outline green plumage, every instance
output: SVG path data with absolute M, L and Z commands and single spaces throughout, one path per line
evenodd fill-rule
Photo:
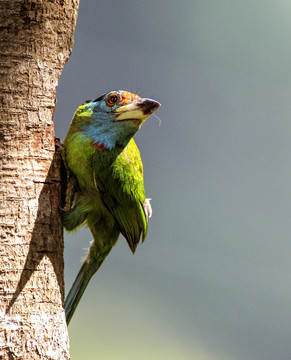
M 147 221 L 152 211 L 145 195 L 143 177 L 143 167 L 139 151 L 132 137 L 146 118 L 160 105 L 156 102 L 148 99 L 142 99 L 132 94 L 135 97 L 133 101 L 123 100 L 126 92 L 118 91 L 107 94 L 93 102 L 82 105 L 76 112 L 68 133 L 64 142 L 66 161 L 68 167 L 77 180 L 70 209 L 63 213 L 63 225 L 69 231 L 85 224 L 89 227 L 94 239 L 86 259 L 69 293 L 65 304 L 68 324 L 84 291 L 91 278 L 98 269 L 116 242 L 120 233 L 124 235 L 133 253 L 140 239 L 144 240 L 147 233 Z M 120 99 L 114 106 L 108 105 L 109 99 L 114 99 L 112 94 Z M 151 101 L 151 110 L 146 102 Z

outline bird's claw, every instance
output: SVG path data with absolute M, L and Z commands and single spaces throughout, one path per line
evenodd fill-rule
M 152 208 L 150 202 L 151 198 L 146 198 L 145 203 L 144 201 L 143 206 L 147 222 L 148 222 L 148 219 L 151 218 L 152 214 Z

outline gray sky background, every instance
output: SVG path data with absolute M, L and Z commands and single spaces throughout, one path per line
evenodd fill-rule
M 147 238 L 133 256 L 122 237 L 90 284 L 69 327 L 72 359 L 171 360 L 291 360 L 291 59 L 291 2 L 286 0 L 197 0 L 97 1 L 81 0 L 75 36 L 75 46 L 59 82 L 55 118 L 56 135 L 64 139 L 74 112 L 85 100 L 95 98 L 107 91 L 117 89 L 129 90 L 160 101 L 163 106 L 155 113 L 161 118 L 161 127 L 155 118 L 148 119 L 136 137 L 144 163 L 146 194 L 152 198 L 153 213 Z M 92 235 L 86 229 L 65 237 L 65 278 L 67 292 L 78 270 Z

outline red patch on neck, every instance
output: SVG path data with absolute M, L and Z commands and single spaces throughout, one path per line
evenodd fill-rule
M 91 142 L 91 146 L 92 146 L 96 149 L 98 150 L 105 151 L 106 149 L 103 143 L 100 143 L 100 144 L 96 142 L 94 143 L 92 140 Z

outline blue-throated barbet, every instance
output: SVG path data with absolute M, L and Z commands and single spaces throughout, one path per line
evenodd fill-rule
M 145 195 L 143 177 L 143 167 L 138 148 L 132 138 L 144 122 L 160 105 L 157 101 L 139 96 L 122 90 L 108 92 L 93 101 L 88 101 L 77 109 L 64 143 L 65 157 L 67 166 L 76 179 L 76 185 L 74 189 L 73 199 L 68 210 L 62 212 L 62 219 L 64 227 L 69 231 L 73 230 L 82 225 L 88 226 L 94 238 L 86 258 L 65 301 L 66 318 L 68 324 L 91 278 L 101 265 L 113 246 L 116 242 L 121 232 L 133 253 L 140 239 L 144 240 L 147 233 L 147 227 L 148 219 L 151 215 L 151 205 Z

